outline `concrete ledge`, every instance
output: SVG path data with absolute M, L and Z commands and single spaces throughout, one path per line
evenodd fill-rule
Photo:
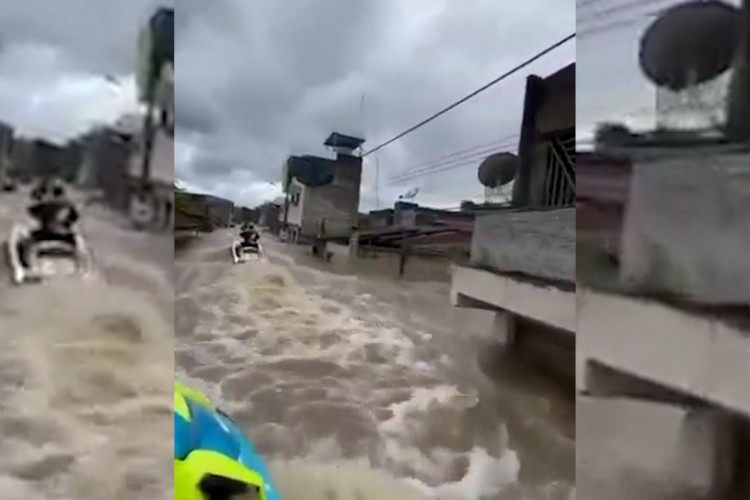
M 540 322 L 571 333 L 576 331 L 576 294 L 574 290 L 565 291 L 555 287 L 531 283 L 515 278 L 465 266 L 454 265 L 452 271 L 451 302 L 456 307 L 473 307 L 461 297 L 467 297 L 472 301 L 478 301 Z
M 750 333 L 722 319 L 685 311 L 652 300 L 606 294 L 579 287 L 577 297 L 577 350 L 576 361 L 578 378 L 582 377 L 587 360 L 593 360 L 617 370 L 750 416 L 750 391 L 747 386 L 750 376 Z

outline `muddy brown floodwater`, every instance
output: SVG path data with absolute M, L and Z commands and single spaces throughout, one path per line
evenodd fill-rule
M 450 307 L 447 283 L 410 283 L 330 272 L 307 261 L 299 250 L 265 239 L 270 261 L 232 265 L 229 250 L 232 233 L 223 230 L 202 238 L 176 259 L 176 369 L 179 377 L 203 390 L 238 421 L 268 460 L 284 500 L 412 498 L 417 499 L 494 499 L 563 500 L 574 497 L 575 452 L 573 391 L 564 391 L 506 355 L 487 332 L 486 315 Z
M 0 269 L 0 450 L 0 496 L 4 500 L 148 500 L 172 497 L 172 457 L 173 295 L 172 274 L 173 246 L 171 236 L 133 233 L 122 220 L 98 206 L 82 209 L 81 231 L 95 253 L 97 273 L 95 281 L 84 283 L 74 280 L 22 287 L 12 287 L 5 261 Z M 0 238 L 4 243 L 12 225 L 23 218 L 27 196 L 22 193 L 0 196 Z

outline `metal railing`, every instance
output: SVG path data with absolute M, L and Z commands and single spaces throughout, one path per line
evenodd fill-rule
M 575 202 L 575 132 L 567 131 L 551 136 L 548 140 L 548 145 L 546 153 L 546 163 L 544 185 L 543 206 L 548 207 L 560 207 L 573 206 Z

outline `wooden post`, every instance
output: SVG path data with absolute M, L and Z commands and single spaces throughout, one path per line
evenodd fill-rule
M 314 255 L 326 259 L 326 232 L 325 219 L 322 219 L 319 224 L 318 229 L 313 245 L 312 251 Z

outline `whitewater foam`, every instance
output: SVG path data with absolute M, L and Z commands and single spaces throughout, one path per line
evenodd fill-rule
M 404 498 L 449 500 L 566 498 L 544 492 L 545 486 L 519 484 L 521 465 L 518 454 L 513 450 L 500 414 L 493 420 L 466 420 L 482 406 L 480 390 L 469 381 L 451 378 L 453 372 L 470 373 L 452 353 L 445 326 L 435 324 L 375 292 L 365 280 L 291 266 L 290 260 L 232 266 L 220 248 L 203 244 L 177 263 L 178 300 L 175 311 L 178 323 L 176 358 L 178 376 L 204 391 L 243 426 L 262 454 L 270 458 L 279 489 L 291 500 L 317 498 Z

